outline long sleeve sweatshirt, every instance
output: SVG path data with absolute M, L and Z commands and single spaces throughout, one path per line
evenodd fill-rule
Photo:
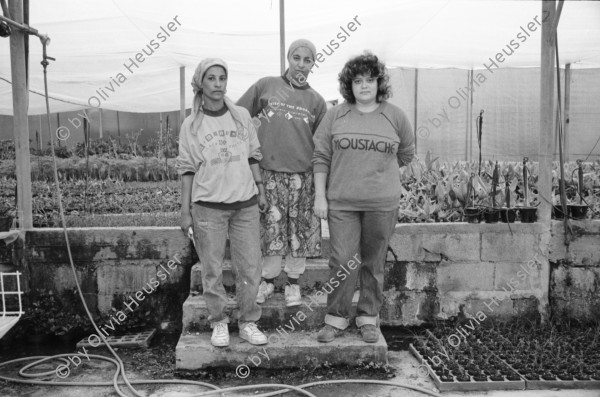
M 284 76 L 277 77 L 266 77 L 259 80 L 237 101 L 237 105 L 242 106 L 248 110 L 258 126 L 258 133 L 263 159 L 260 163 L 261 168 L 273 171 L 295 173 L 311 171 L 311 160 L 314 147 L 313 136 L 327 109 L 324 98 L 308 85 L 297 86 L 292 83 Z
M 176 164 L 179 175 L 190 173 L 194 174 L 191 197 L 191 201 L 209 206 L 214 203 L 222 206 L 212 206 L 216 208 L 228 209 L 228 205 L 234 205 L 254 199 L 258 192 L 249 164 L 260 161 L 262 157 L 255 127 L 246 109 L 234 105 L 227 100 L 227 107 L 218 112 L 200 111 L 197 116 L 191 115 L 184 120 L 180 134 L 179 153 Z
M 401 109 L 383 101 L 376 110 L 366 113 L 358 111 L 355 105 L 344 103 L 329 110 L 322 121 L 314 136 L 315 148 L 312 161 L 314 173 L 328 173 L 326 195 L 330 209 L 335 210 L 370 211 L 390 211 L 398 207 L 400 196 L 400 167 L 409 164 L 414 156 L 414 143 L 413 130 L 407 117 Z

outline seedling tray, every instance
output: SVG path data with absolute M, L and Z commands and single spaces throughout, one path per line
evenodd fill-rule
M 134 347 L 138 348 L 142 347 L 146 348 L 149 346 L 150 342 L 156 331 L 154 328 L 153 330 L 124 335 L 122 336 L 109 336 L 106 338 L 111 347 L 115 347 L 130 348 Z M 80 341 L 76 344 L 77 348 L 86 347 L 100 347 L 105 345 L 102 341 L 100 345 L 95 344 L 92 346 L 89 342 L 87 337 Z
M 488 377 L 488 381 L 477 381 L 471 376 L 471 382 L 461 382 L 453 375 L 453 382 L 442 381 L 430 364 L 428 360 L 424 358 L 414 346 L 410 344 L 409 348 L 412 354 L 417 358 L 419 362 L 427 367 L 429 374 L 440 391 L 473 391 L 496 390 L 512 390 L 523 389 L 536 390 L 559 389 L 600 389 L 600 380 L 579 380 L 575 378 L 572 380 L 563 380 L 557 377 L 555 380 L 547 380 L 543 379 L 535 380 L 528 380 L 523 372 L 516 369 L 505 360 L 497 355 L 495 351 L 489 350 L 483 341 L 477 339 L 477 343 L 484 347 L 490 356 L 494 356 L 508 367 L 522 379 L 519 381 L 514 381 L 508 380 L 505 376 L 505 381 L 493 381 Z M 439 339 L 427 329 L 427 336 L 439 343 Z
M 477 391 L 500 390 L 522 390 L 526 388 L 526 382 L 522 379 L 513 381 L 506 379 L 503 381 L 494 381 L 489 379 L 486 381 L 477 381 L 470 377 L 471 381 L 458 381 L 454 375 L 452 382 L 444 381 L 438 376 L 429 363 L 417 350 L 411 343 L 409 349 L 419 362 L 427 367 L 428 371 L 436 386 L 441 392 L 452 391 Z

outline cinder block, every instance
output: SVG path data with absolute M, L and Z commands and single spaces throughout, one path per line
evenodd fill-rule
M 574 296 L 585 296 L 590 293 L 600 296 L 600 269 L 596 268 L 579 268 L 560 266 L 552 270 L 552 290 L 551 294 L 556 297 L 561 297 L 565 298 Z
M 433 320 L 436 309 L 436 298 L 434 292 L 410 291 L 398 291 L 393 289 L 384 291 L 384 299 L 380 313 L 381 324 L 391 326 L 416 326 Z
M 542 264 L 533 260 L 526 263 L 495 263 L 494 290 L 507 292 L 518 291 L 528 291 L 535 290 L 541 292 L 542 288 L 541 271 Z
M 475 292 L 462 291 L 458 292 L 449 292 L 438 295 L 439 309 L 439 313 L 438 318 L 442 318 L 456 316 L 475 316 L 478 311 L 482 311 L 486 316 L 490 316 L 510 317 L 513 310 L 513 303 L 510 295 L 503 292 L 487 291 Z
M 128 293 L 138 291 L 143 288 L 150 289 L 146 284 L 151 282 L 151 278 L 158 280 L 157 276 L 156 265 L 155 261 L 140 261 L 140 263 L 126 264 L 112 264 L 98 267 L 97 272 L 98 298 L 98 310 L 105 311 L 110 309 L 114 294 Z
M 489 262 L 473 263 L 459 263 L 444 261 L 437 267 L 437 285 L 440 295 L 442 295 L 449 291 L 490 291 L 494 289 L 494 275 L 495 265 Z
M 572 220 L 570 224 L 572 229 L 573 233 L 568 252 L 564 242 L 564 226 L 562 221 L 553 220 L 551 224 L 551 238 L 549 248 L 549 260 L 555 262 L 565 259 L 574 260 L 578 265 L 591 266 L 600 266 L 600 223 L 596 220 L 584 220 L 580 221 Z
M 513 233 L 505 232 L 494 233 L 483 233 L 481 237 L 482 238 L 481 247 L 481 261 L 525 263 L 533 258 L 539 249 L 539 234 Z
M 501 318 L 510 318 L 514 316 L 514 303 L 512 299 L 508 298 L 500 299 L 499 297 L 481 300 L 471 300 L 465 301 L 464 311 L 477 318 L 477 313 L 481 311 L 486 317 Z
M 390 245 L 400 261 L 439 261 L 444 259 L 448 259 L 454 261 L 476 261 L 480 259 L 479 255 L 480 243 L 478 232 L 466 233 L 441 233 L 437 232 L 433 229 L 419 232 L 419 229 L 413 231 L 409 229 L 397 229 L 390 239 Z
M 567 297 L 551 298 L 553 315 L 554 314 L 563 318 L 573 318 L 582 321 L 596 321 L 600 316 L 600 296 L 597 294 L 588 294 L 578 295 L 574 293 Z
M 427 290 L 432 290 L 436 288 L 436 263 L 432 262 L 388 262 L 385 267 L 384 284 L 384 290 L 396 289 L 399 290 L 414 290 L 418 291 Z
M 181 258 L 177 257 L 172 257 L 169 261 L 163 260 L 159 261 L 155 266 L 155 274 L 157 274 L 157 278 L 161 283 L 161 285 L 166 284 L 177 284 L 181 282 L 185 275 L 187 265 L 186 265 L 181 262 Z M 159 276 L 159 271 L 161 272 Z M 162 279 L 166 277 L 166 279 Z M 178 263 L 177 258 L 179 261 Z
M 184 235 L 178 227 L 123 227 L 119 228 L 75 228 L 69 229 L 69 236 L 74 262 L 87 262 L 111 260 L 160 259 L 169 259 L 176 254 L 185 259 L 192 256 L 193 244 Z M 62 229 L 50 228 L 48 229 L 35 229 L 26 233 L 26 243 L 28 248 L 27 259 L 33 262 L 39 261 L 63 263 L 69 261 Z

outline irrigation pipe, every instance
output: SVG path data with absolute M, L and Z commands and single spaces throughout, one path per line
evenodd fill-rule
M 70 264 L 74 276 L 76 287 L 84 308 L 94 328 L 114 358 L 92 354 L 60 354 L 52 356 L 34 356 L 15 359 L 0 363 L 0 368 L 9 365 L 27 361 L 36 360 L 21 368 L 18 374 L 25 379 L 14 378 L 0 375 L 0 379 L 8 382 L 33 385 L 50 386 L 88 386 L 92 387 L 103 386 L 112 386 L 120 397 L 128 397 L 118 386 L 125 384 L 135 396 L 145 396 L 136 390 L 132 385 L 155 384 L 176 384 L 200 386 L 214 390 L 192 396 L 204 396 L 220 394 L 227 392 L 245 390 L 253 390 L 259 388 L 283 388 L 283 390 L 260 395 L 263 396 L 279 395 L 294 391 L 310 397 L 316 397 L 315 395 L 303 389 L 320 385 L 348 383 L 376 384 L 404 388 L 413 390 L 437 397 L 441 397 L 441 395 L 430 390 L 414 386 L 383 381 L 371 380 L 332 380 L 316 382 L 295 386 L 280 384 L 260 384 L 223 388 L 203 382 L 186 380 L 144 380 L 130 381 L 125 372 L 124 363 L 107 341 L 105 337 L 96 324 L 83 296 L 72 257 L 62 202 L 62 197 L 59 182 L 55 152 L 54 139 L 50 125 L 50 114 L 47 78 L 48 59 L 55 60 L 47 56 L 46 46 L 49 41 L 46 36 L 46 40 L 42 40 L 43 50 L 43 56 L 44 82 L 46 109 L 46 117 L 50 139 L 54 176 L 56 186 L 60 217 Z M 56 370 L 34 373 L 27 373 L 26 371 L 44 363 L 55 361 L 60 361 L 68 364 L 67 357 L 91 358 L 108 362 L 116 366 L 112 381 L 84 382 L 74 382 L 33 380 L 37 378 L 45 378 L 56 375 Z M 26 31 L 26 27 L 17 26 Z

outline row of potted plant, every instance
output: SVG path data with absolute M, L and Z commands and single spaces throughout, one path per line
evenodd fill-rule
M 400 222 L 454 222 L 458 221 L 479 222 L 513 222 L 519 220 L 523 222 L 535 222 L 537 218 L 537 208 L 542 200 L 551 200 L 538 194 L 538 165 L 524 158 L 522 162 L 497 162 L 487 161 L 480 164 L 475 162 L 442 162 L 427 153 L 424 162 L 415 161 L 401 171 L 401 180 L 403 188 L 400 204 Z M 567 191 L 566 203 L 572 208 L 571 217 L 581 219 L 586 213 L 578 210 L 580 201 L 591 206 L 586 218 L 596 217 L 600 208 L 600 162 L 580 163 L 567 163 L 565 175 L 570 176 Z M 554 171 L 552 200 L 555 205 L 559 200 L 558 162 Z M 579 171 L 579 178 L 572 176 Z

